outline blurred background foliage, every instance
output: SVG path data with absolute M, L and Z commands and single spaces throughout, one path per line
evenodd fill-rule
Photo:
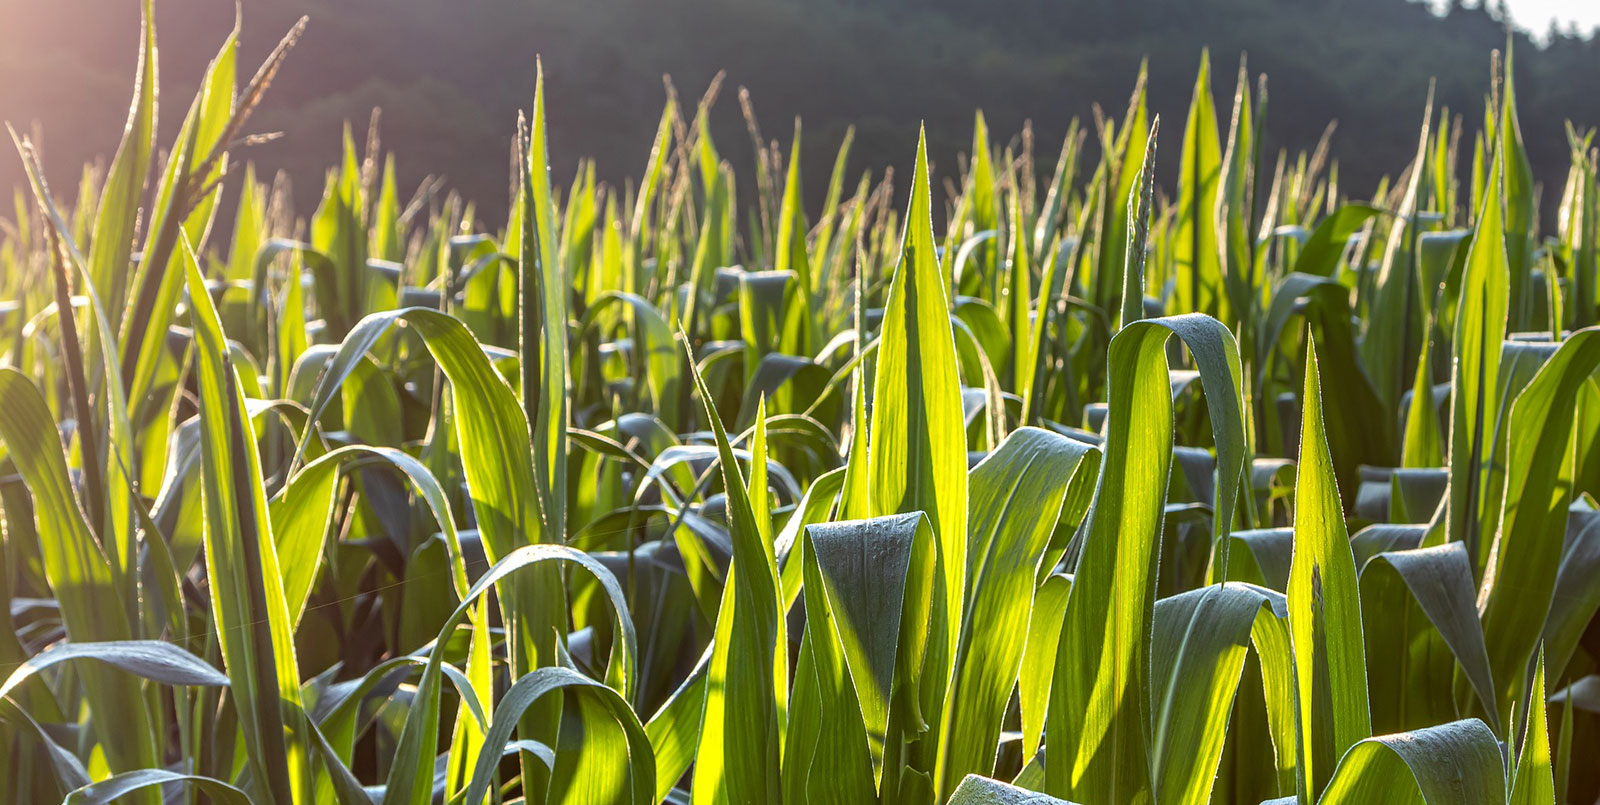
M 1410 158 L 1429 79 L 1438 79 L 1438 102 L 1476 122 L 1489 65 L 1484 54 L 1507 43 L 1502 9 L 1478 0 L 1452 0 L 1438 13 L 1412 0 L 270 0 L 243 0 L 242 63 L 258 62 L 300 14 L 312 23 L 257 118 L 257 126 L 286 136 L 245 152 L 265 179 L 281 169 L 296 177 L 295 206 L 310 210 L 322 189 L 312 178 L 337 161 L 345 120 L 362 132 L 373 107 L 381 107 L 384 144 L 398 154 L 401 185 L 410 189 L 433 170 L 496 219 L 507 204 L 506 163 L 484 155 L 509 152 L 516 112 L 533 98 L 536 52 L 550 74 L 551 163 L 558 182 L 567 183 L 580 156 L 595 158 L 601 180 L 617 183 L 641 172 L 669 73 L 685 102 L 693 103 L 720 69 L 728 73 L 711 131 L 725 157 L 747 165 L 752 145 L 737 100 L 738 87 L 748 87 L 766 137 L 789 141 L 792 115 L 803 115 L 806 206 L 819 207 L 833 156 L 848 124 L 858 127 L 851 168 L 909 167 L 904 143 L 925 119 L 935 176 L 952 174 L 975 108 L 982 108 L 993 130 L 1010 137 L 1030 118 L 1038 141 L 1053 151 L 1073 116 L 1090 122 L 1094 103 L 1119 116 L 1142 58 L 1148 58 L 1151 110 L 1182 121 L 1202 47 L 1212 50 L 1214 91 L 1226 109 L 1240 55 L 1271 78 L 1266 148 L 1311 148 L 1332 118 L 1339 123 L 1332 144 L 1348 191 L 1363 195 Z M 38 125 L 48 173 L 60 176 L 113 149 L 125 115 L 139 5 L 131 0 L 0 0 L 0 116 L 25 132 Z M 1548 212 L 1569 160 L 1563 124 L 1600 125 L 1600 40 L 1590 31 L 1514 32 L 1524 136 Z M 161 81 L 172 97 L 186 97 L 235 13 L 227 0 L 160 0 Z M 183 110 L 161 109 L 161 138 L 169 141 Z M 0 163 L 0 188 L 21 184 L 20 164 Z M 1162 183 L 1173 187 L 1176 158 L 1159 164 Z

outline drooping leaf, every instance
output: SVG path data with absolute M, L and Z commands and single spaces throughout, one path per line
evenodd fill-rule
M 1152 786 L 1146 740 L 1151 731 L 1149 650 L 1174 424 L 1164 344 L 1177 333 L 1197 361 L 1219 452 L 1216 492 L 1215 542 L 1225 541 L 1243 467 L 1244 437 L 1238 356 L 1231 334 L 1217 321 L 1199 314 L 1141 321 L 1126 327 L 1112 339 L 1108 361 L 1111 381 L 1105 455 L 1066 612 L 1047 719 L 1045 774 L 1047 792 L 1084 800 L 1120 802 L 1148 794 Z

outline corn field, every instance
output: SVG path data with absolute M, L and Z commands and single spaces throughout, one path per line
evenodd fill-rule
M 1517 119 L 1513 55 L 1488 55 L 1482 118 L 1420 98 L 1415 158 L 1365 198 L 1342 189 L 1327 150 L 1267 153 L 1268 83 L 1241 62 L 1235 94 L 1218 102 L 1203 58 L 1186 121 L 1160 128 L 1138 76 L 1126 111 L 1073 125 L 1060 145 L 991 133 L 980 113 L 960 164 L 931 169 L 920 141 L 911 175 L 850 173 L 846 135 L 815 219 L 802 202 L 798 121 L 786 148 L 767 136 L 742 92 L 755 165 L 736 167 L 720 155 L 707 123 L 720 80 L 693 104 L 670 92 L 637 180 L 611 188 L 585 162 L 565 187 L 550 176 L 543 85 L 515 132 L 508 219 L 490 220 L 431 180 L 406 200 L 376 132 L 351 136 L 310 216 L 291 209 L 286 178 L 263 183 L 243 161 L 255 110 L 305 22 L 252 74 L 227 39 L 186 109 L 175 141 L 157 143 L 157 37 L 148 0 L 127 125 L 112 161 L 52 187 L 31 138 L 10 132 L 29 179 L 0 235 L 0 576 L 11 617 L 0 638 L 0 800 L 19 803 L 1045 803 L 1588 803 L 1600 800 L 1600 191 L 1594 133 L 1568 126 L 1572 157 L 1563 186 L 1535 187 Z M 1155 185 L 1156 159 L 1180 166 L 1172 193 Z

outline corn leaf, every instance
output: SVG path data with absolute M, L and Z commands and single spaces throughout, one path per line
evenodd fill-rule
M 1328 784 L 1335 763 L 1352 746 L 1371 735 L 1361 611 L 1356 570 L 1343 515 L 1332 460 L 1324 434 L 1321 389 L 1315 343 L 1309 341 L 1307 349 L 1301 435 L 1295 498 L 1293 557 L 1287 589 L 1289 619 L 1294 658 L 1298 743 L 1299 793 L 1302 800 L 1316 798 Z

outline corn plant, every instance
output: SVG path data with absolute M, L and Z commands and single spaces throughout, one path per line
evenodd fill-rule
M 0 234 L 0 575 L 11 617 L 0 637 L 0 792 L 12 802 L 664 803 L 1550 803 L 1600 798 L 1600 646 L 1595 640 L 1600 599 L 1600 187 L 1593 133 L 1568 125 L 1571 161 L 1553 222 L 1542 222 L 1518 118 L 1512 56 L 1499 61 L 1479 128 L 1425 99 L 1415 158 L 1365 197 L 1340 184 L 1326 135 L 1311 152 L 1266 150 L 1267 81 L 1241 61 L 1231 105 L 1213 99 L 1210 55 L 1202 56 L 1186 121 L 1163 134 L 1140 72 L 1124 114 L 1071 125 L 1056 154 L 1036 154 L 1032 134 L 1004 144 L 977 114 L 969 153 L 937 178 L 919 136 L 911 176 L 852 171 L 845 135 L 820 210 L 804 206 L 798 120 L 787 148 L 763 135 L 749 92 L 738 93 L 756 157 L 749 171 L 724 159 L 707 123 L 722 77 L 689 109 L 670 91 L 638 182 L 612 188 L 585 161 L 565 186 L 551 174 L 542 69 L 529 113 L 516 121 L 509 215 L 493 221 L 431 179 L 406 200 L 375 122 L 361 146 L 352 131 L 311 215 L 292 210 L 284 176 L 264 183 L 243 159 L 251 118 L 304 22 L 241 84 L 235 29 L 209 66 L 171 146 L 157 142 L 157 36 L 147 0 L 128 122 L 109 167 L 85 169 L 71 198 L 54 192 L 29 138 L 10 133 L 28 180 Z M 1157 187 L 1157 158 L 1179 164 L 1174 195 Z

